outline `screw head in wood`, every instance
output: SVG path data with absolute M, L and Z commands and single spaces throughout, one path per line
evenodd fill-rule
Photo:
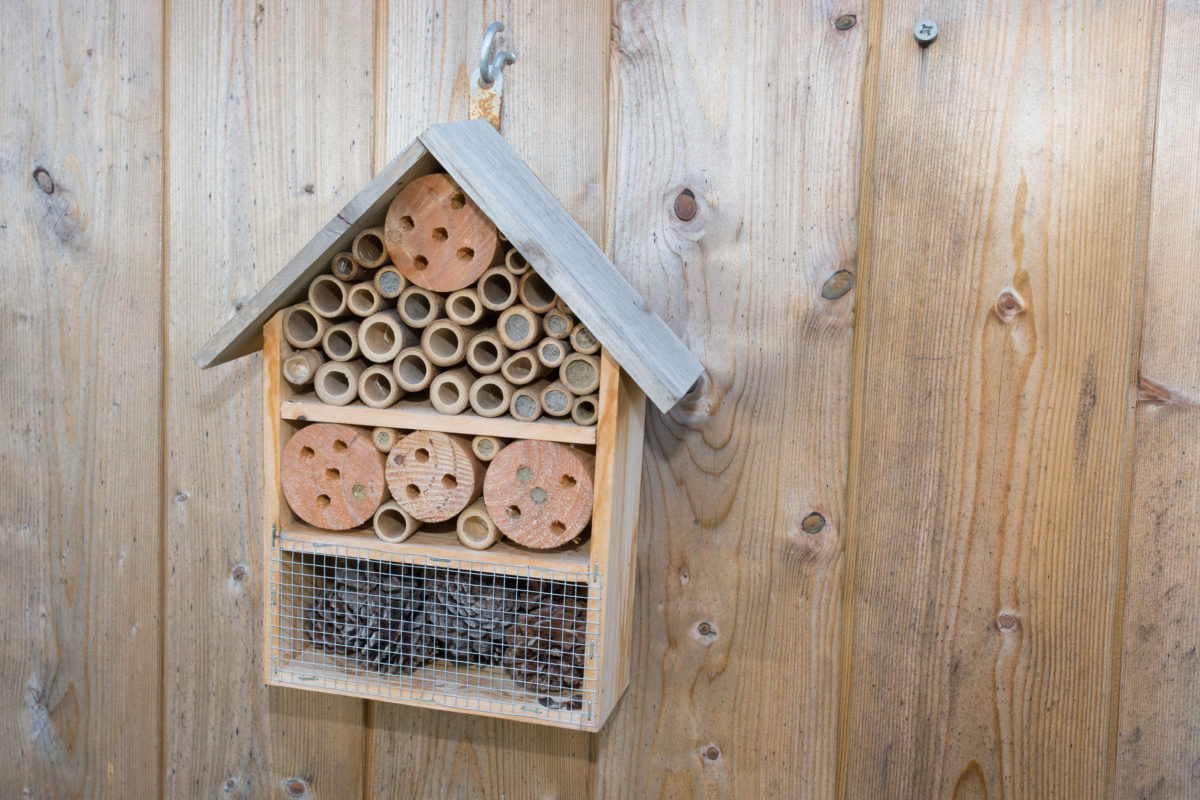
M 938 25 L 932 20 L 921 20 L 914 27 L 914 36 L 919 45 L 924 48 L 933 43 L 938 38 Z
M 694 193 L 689 189 L 685 189 L 676 196 L 674 203 L 674 212 L 678 219 L 685 222 L 692 220 L 697 215 L 698 207 Z
M 846 270 L 838 270 L 829 277 L 824 284 L 822 290 L 822 296 L 826 299 L 837 299 L 843 296 L 850 291 L 854 284 L 854 274 Z
M 849 30 L 855 26 L 857 21 L 856 16 L 851 14 L 845 14 L 836 18 L 834 25 L 835 29 L 841 31 Z
M 819 532 L 824 528 L 826 521 L 822 514 L 816 512 L 812 512 L 803 519 L 801 525 L 802 530 L 809 534 L 815 534 Z
M 998 616 L 998 626 L 1003 630 L 1011 630 L 1016 626 L 1017 622 L 1016 618 L 1013 614 L 1005 613 Z

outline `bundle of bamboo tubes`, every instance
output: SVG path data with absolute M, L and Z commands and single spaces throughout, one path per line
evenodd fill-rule
M 600 344 L 515 249 L 498 236 L 494 256 L 470 285 L 447 284 L 446 272 L 435 284 L 458 286 L 450 292 L 420 286 L 408 277 L 421 256 L 399 267 L 389 263 L 390 232 L 381 227 L 360 232 L 349 250 L 333 256 L 328 269 L 310 282 L 307 299 L 284 310 L 283 334 L 294 351 L 283 363 L 284 377 L 296 387 L 311 387 L 322 402 L 338 406 L 357 401 L 374 408 L 386 408 L 401 400 L 425 402 L 444 415 L 471 412 L 488 418 L 508 415 L 519 421 L 535 421 L 544 415 L 587 425 L 596 424 Z

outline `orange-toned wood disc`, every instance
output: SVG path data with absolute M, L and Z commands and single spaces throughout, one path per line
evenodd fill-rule
M 470 440 L 441 432 L 415 431 L 399 440 L 387 456 L 386 478 L 393 497 L 400 506 L 418 520 L 425 522 L 439 522 L 453 518 L 479 496 L 485 469 L 473 453 Z
M 496 228 L 462 190 L 446 174 L 438 173 L 417 178 L 401 189 L 390 205 L 385 223 L 385 242 L 393 263 L 412 283 L 427 289 L 444 292 L 456 291 L 473 284 L 494 263 L 498 244 Z
M 361 525 L 372 518 L 375 511 L 385 498 L 384 455 L 374 445 L 368 432 L 339 424 L 315 423 L 302 428 L 290 438 L 281 455 L 280 474 L 284 496 L 295 514 L 309 524 L 328 530 L 347 530 Z
M 592 455 L 555 442 L 521 440 L 508 445 L 490 462 L 484 482 L 484 499 L 489 514 L 506 537 L 523 546 L 539 549 L 553 548 L 569 542 L 580 534 L 591 518 L 593 499 Z

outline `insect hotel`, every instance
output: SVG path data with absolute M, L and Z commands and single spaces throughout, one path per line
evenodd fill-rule
M 381 172 L 195 356 L 205 368 L 261 348 L 264 408 L 264 678 L 271 684 L 595 730 L 602 725 L 628 684 L 635 553 L 646 396 L 664 411 L 674 405 L 701 373 L 700 365 L 487 121 L 477 120 L 432 126 Z

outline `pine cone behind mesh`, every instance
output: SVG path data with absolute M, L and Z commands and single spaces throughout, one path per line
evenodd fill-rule
M 337 567 L 326 588 L 317 591 L 304 619 L 305 632 L 314 643 L 326 652 L 352 659 L 357 666 L 370 667 L 390 672 L 411 672 L 430 660 L 434 655 L 435 643 L 428 630 L 424 586 L 407 571 L 384 568 L 374 565 L 369 569 L 364 566 Z
M 580 688 L 583 682 L 586 647 L 586 599 L 568 594 L 541 594 L 541 602 L 519 617 L 507 635 L 503 661 L 505 667 L 516 681 L 530 691 L 540 693 L 558 693 Z
M 515 623 L 518 615 L 530 606 L 529 594 L 512 579 L 467 571 L 441 570 L 434 576 L 430 593 L 429 624 L 447 659 L 454 661 L 487 665 L 499 664 L 505 647 L 505 636 Z

